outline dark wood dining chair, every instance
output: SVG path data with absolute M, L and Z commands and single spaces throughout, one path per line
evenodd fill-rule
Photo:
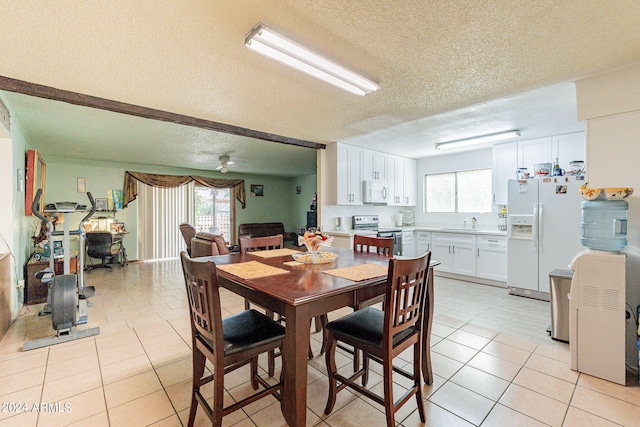
M 259 250 L 267 250 L 283 248 L 283 234 L 263 237 L 243 237 L 239 238 L 240 253 L 252 252 Z M 275 371 L 275 358 L 280 355 L 274 351 L 268 352 L 268 371 L 269 375 L 273 375 Z M 328 321 L 327 314 L 315 318 L 315 327 L 317 332 L 321 331 Z M 324 331 L 320 354 L 324 354 L 325 339 L 324 341 Z M 309 360 L 313 358 L 313 352 L 310 345 L 308 356 Z M 275 318 L 273 312 L 265 309 L 266 315 Z M 249 300 L 245 299 L 245 309 L 249 309 L 250 305 Z M 281 322 L 285 321 L 284 317 L 279 315 L 276 321 Z
M 240 253 L 252 252 L 260 250 L 270 250 L 283 248 L 283 234 L 278 235 L 262 237 L 243 237 L 239 238 Z M 250 304 L 249 300 L 245 299 L 245 309 L 250 309 Z
M 280 324 L 255 310 L 246 310 L 237 314 L 222 318 L 216 266 L 212 261 L 205 262 L 191 259 L 186 252 L 182 250 L 181 259 L 190 309 L 193 359 L 192 372 L 193 377 L 191 403 L 188 426 L 193 426 L 198 406 L 200 404 L 214 426 L 221 426 L 223 417 L 263 397 L 272 395 L 282 402 L 283 386 L 283 375 L 278 383 L 271 385 L 258 374 L 258 355 L 277 348 L 281 353 L 286 329 Z M 224 375 L 248 364 L 251 368 L 251 383 L 254 390 L 262 389 L 239 401 L 223 407 Z M 200 388 L 213 380 L 213 408 L 208 404 Z M 212 374 L 203 378 L 206 361 L 213 363 Z
M 354 237 L 354 243 L 353 248 L 354 252 L 360 252 L 375 253 L 392 258 L 393 254 L 394 239 L 391 237 L 375 237 L 355 234 Z M 338 348 L 354 354 L 353 367 L 354 371 L 358 371 L 360 357 L 358 349 L 350 349 L 340 344 Z M 355 310 L 368 306 L 383 302 L 384 297 L 383 295 L 361 302 L 356 306 L 352 307 Z
M 376 252 L 376 253 L 388 256 L 393 256 L 393 251 L 394 241 L 393 237 L 376 237 L 354 234 L 354 244 L 353 248 L 355 252 Z
M 325 414 L 330 415 L 336 402 L 337 393 L 347 386 L 384 406 L 388 427 L 395 427 L 395 413 L 415 394 L 421 421 L 425 423 L 425 415 L 421 381 L 421 344 L 423 323 L 431 253 L 427 252 L 422 257 L 390 260 L 383 311 L 373 307 L 366 307 L 328 323 L 325 327 L 327 344 L 325 356 L 329 381 L 329 390 Z M 338 373 L 335 358 L 337 342 L 346 343 L 363 352 L 363 366 L 348 378 Z M 366 387 L 368 380 L 369 365 L 370 359 L 382 364 L 382 370 L 384 397 L 376 394 Z M 393 391 L 393 372 L 412 380 L 412 385 L 398 400 L 394 400 Z M 393 365 L 393 359 L 401 353 L 413 346 L 412 373 Z M 362 385 L 355 382 L 361 377 Z

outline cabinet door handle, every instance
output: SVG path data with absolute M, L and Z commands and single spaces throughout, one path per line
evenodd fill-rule
M 480 251 L 478 247 L 477 251 L 477 255 L 479 258 L 480 254 Z

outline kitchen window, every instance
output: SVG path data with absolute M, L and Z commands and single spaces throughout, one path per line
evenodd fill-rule
M 492 191 L 492 177 L 491 168 L 438 174 L 425 175 L 425 213 L 490 213 L 492 209 L 491 197 Z

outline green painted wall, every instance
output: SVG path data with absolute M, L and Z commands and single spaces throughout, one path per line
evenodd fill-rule
M 105 198 L 109 189 L 122 189 L 125 170 L 152 173 L 183 175 L 188 174 L 231 179 L 239 178 L 245 180 L 246 208 L 242 209 L 236 201 L 236 224 L 255 222 L 283 222 L 286 231 L 297 231 L 306 221 L 306 215 L 316 183 L 316 176 L 289 178 L 258 175 L 224 174 L 214 171 L 209 171 L 148 165 L 126 164 L 78 160 L 55 157 L 45 158 L 47 166 L 45 203 L 61 201 L 76 201 L 80 203 L 89 203 L 85 193 L 77 193 L 77 177 L 86 177 L 86 190 L 92 193 L 94 198 Z M 124 243 L 130 259 L 137 259 L 137 214 L 138 204 L 135 200 L 126 208 L 116 213 L 118 221 L 124 222 L 129 234 L 125 236 Z M 250 184 L 260 184 L 264 186 L 264 195 L 260 197 L 250 196 Z M 76 228 L 82 218 L 82 214 L 71 214 L 71 229 Z M 301 195 L 296 194 L 296 185 L 300 185 L 303 190 Z
M 32 252 L 33 242 L 31 237 L 33 235 L 32 222 L 38 218 L 25 216 L 25 192 L 17 190 L 16 180 L 15 175 L 11 183 L 13 191 L 13 249 L 15 260 L 15 267 L 16 285 L 18 280 L 24 279 L 23 268 Z M 11 116 L 11 126 L 12 152 L 14 171 L 20 168 L 26 182 L 26 156 L 27 150 L 31 148 L 21 131 L 20 122 L 18 118 Z M 22 305 L 24 293 L 21 291 L 15 293 L 13 300 L 14 302 L 13 313 L 17 314 Z
M 295 179 L 293 184 L 294 202 L 297 223 L 297 227 L 293 230 L 297 231 L 306 226 L 307 216 L 307 211 L 310 211 L 310 207 L 313 195 L 317 192 L 317 174 L 304 176 Z M 296 186 L 300 186 L 301 190 L 301 194 L 296 194 Z

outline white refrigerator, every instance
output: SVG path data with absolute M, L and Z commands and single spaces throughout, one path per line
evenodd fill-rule
M 583 177 L 567 176 L 539 178 L 524 180 L 508 180 L 508 216 L 507 231 L 508 243 L 507 286 L 511 294 L 549 300 L 549 273 L 555 269 L 567 269 L 574 255 L 584 249 L 580 242 L 581 228 L 581 205 L 582 199 L 578 191 L 579 186 L 584 183 Z

